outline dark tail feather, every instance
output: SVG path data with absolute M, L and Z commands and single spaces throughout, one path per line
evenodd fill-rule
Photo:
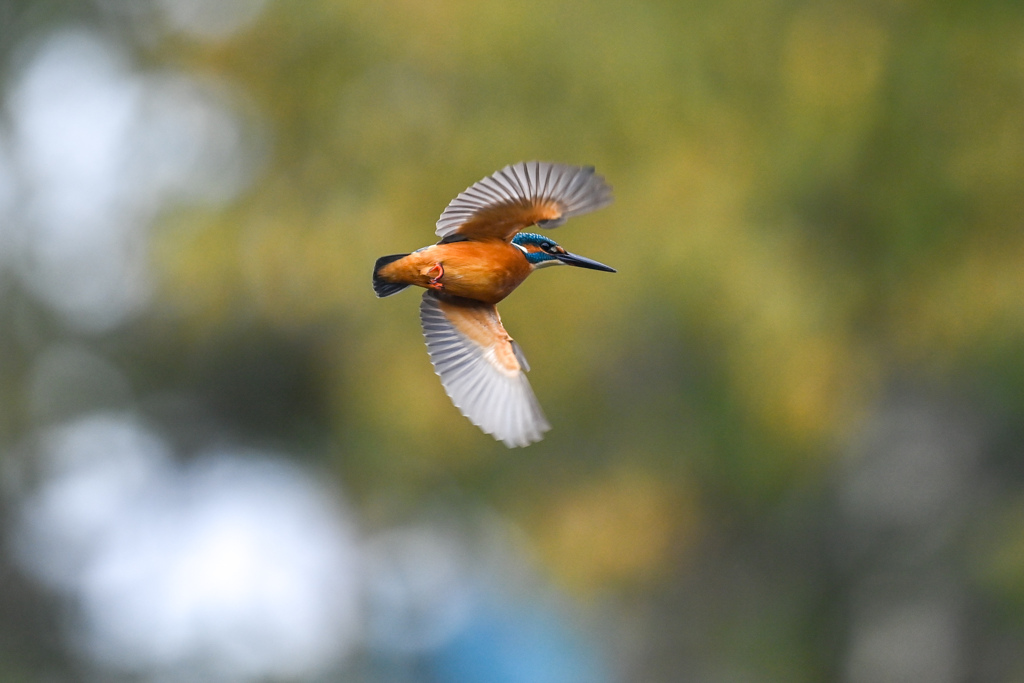
M 395 254 L 378 258 L 375 264 L 373 274 L 373 289 L 378 297 L 386 297 L 398 293 L 410 285 L 407 284 L 390 282 L 382 278 L 379 274 L 381 268 L 408 255 L 409 254 Z

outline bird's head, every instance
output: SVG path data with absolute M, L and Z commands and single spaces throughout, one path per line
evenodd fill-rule
M 535 269 L 556 265 L 569 265 L 609 272 L 617 272 L 613 268 L 588 258 L 573 254 L 568 252 L 554 241 L 546 236 L 533 233 L 519 232 L 512 240 L 512 244 L 522 250 L 526 258 Z

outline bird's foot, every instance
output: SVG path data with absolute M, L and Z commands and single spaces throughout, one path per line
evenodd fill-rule
M 425 275 L 429 276 L 428 285 L 429 288 L 437 290 L 443 290 L 444 286 L 440 281 L 444 274 L 443 266 L 439 263 L 437 263 L 425 272 Z

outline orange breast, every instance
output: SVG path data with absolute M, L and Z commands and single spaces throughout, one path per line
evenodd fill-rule
M 494 304 L 503 299 L 525 280 L 531 272 L 531 268 L 523 253 L 517 247 L 500 240 L 468 241 L 433 245 L 386 266 L 382 271 L 391 280 L 427 287 L 431 278 L 437 274 L 434 266 L 440 264 L 444 271 L 440 281 L 447 293 Z

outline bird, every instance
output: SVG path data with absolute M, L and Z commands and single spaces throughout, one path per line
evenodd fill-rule
M 596 261 L 567 251 L 553 240 L 528 228 L 548 229 L 558 227 L 571 217 L 601 209 L 613 201 L 611 186 L 591 167 L 532 161 L 512 164 L 471 185 L 448 204 L 435 225 L 439 242 L 407 254 L 393 254 L 376 259 L 371 283 L 377 297 L 389 297 L 412 285 L 425 288 L 420 305 L 420 319 L 430 360 L 448 396 L 466 418 L 509 448 L 526 446 L 541 440 L 550 426 L 524 373 L 531 369 L 521 349 L 505 330 L 496 306 L 533 272 L 546 267 L 566 265 L 614 273 L 615 269 Z

